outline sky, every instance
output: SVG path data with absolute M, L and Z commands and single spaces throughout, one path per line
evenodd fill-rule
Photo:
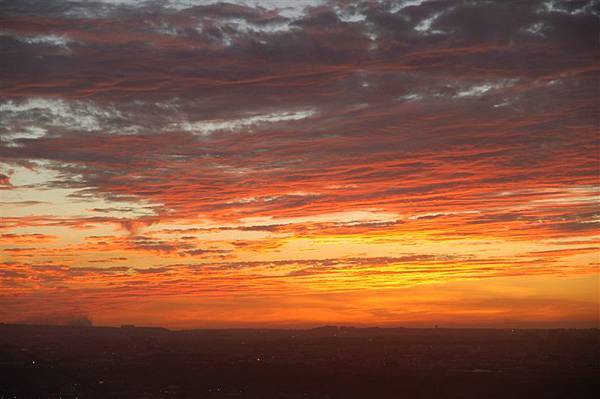
M 68 324 L 86 317 L 97 325 L 133 324 L 185 328 L 270 327 L 301 328 L 330 324 L 362 326 L 451 327 L 599 327 L 599 70 L 598 41 L 600 1 L 270 0 L 166 0 L 132 1 L 0 0 L 0 322 Z

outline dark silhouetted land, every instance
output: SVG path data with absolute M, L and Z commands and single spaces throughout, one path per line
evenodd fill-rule
M 171 331 L 163 329 L 126 326 L 121 328 L 10 325 L 1 324 L 0 329 L 0 398 L 361 398 L 573 398 L 598 397 L 600 382 L 600 330 L 584 330 L 411 329 L 365 329 L 326 327 L 309 330 L 213 330 Z

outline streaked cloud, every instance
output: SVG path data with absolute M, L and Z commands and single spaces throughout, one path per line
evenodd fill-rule
M 265 325 L 320 323 L 328 320 L 352 323 L 424 323 L 458 314 L 471 325 L 492 324 L 496 314 L 524 324 L 538 305 L 546 306 L 539 323 L 586 326 L 597 319 L 590 287 L 597 271 L 598 224 L 597 59 L 597 1 L 482 2 L 409 0 L 377 1 L 264 0 L 52 1 L 44 2 L 4 2 L 0 7 L 1 88 L 0 103 L 0 319 L 64 320 L 82 314 L 99 323 L 143 323 L 193 326 L 196 318 L 213 320 L 214 325 L 242 325 L 245 316 Z
M 290 121 L 295 121 L 311 117 L 315 113 L 311 110 L 304 111 L 280 112 L 249 116 L 244 118 L 237 119 L 190 122 L 181 122 L 173 128 L 197 134 L 207 135 L 214 132 L 223 131 L 229 131 L 250 130 L 254 127 L 264 124 L 283 122 Z

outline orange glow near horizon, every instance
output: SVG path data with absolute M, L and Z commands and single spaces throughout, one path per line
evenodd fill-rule
M 0 70 L 0 322 L 64 324 L 85 316 L 98 325 L 157 325 L 174 328 L 265 327 L 307 327 L 328 324 L 367 326 L 599 327 L 599 179 L 596 15 L 594 10 L 521 5 L 519 26 L 503 4 L 454 6 L 435 2 L 407 6 L 375 1 L 359 7 L 317 0 L 304 0 L 283 9 L 217 2 L 188 9 L 176 2 L 136 5 L 124 1 L 76 8 L 65 14 L 15 7 L 0 16 L 7 69 Z M 487 15 L 512 21 L 502 27 L 491 21 L 483 32 L 480 20 Z M 153 17 L 146 20 L 130 10 L 139 8 Z

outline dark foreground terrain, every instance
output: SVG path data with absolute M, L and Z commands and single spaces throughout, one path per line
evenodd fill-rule
M 121 328 L 31 326 L 0 324 L 0 398 L 330 398 L 572 398 L 599 397 L 600 375 L 599 330 L 485 330 L 463 329 L 362 329 L 327 327 L 310 330 L 218 330 L 172 331 L 160 329 L 127 327 Z

